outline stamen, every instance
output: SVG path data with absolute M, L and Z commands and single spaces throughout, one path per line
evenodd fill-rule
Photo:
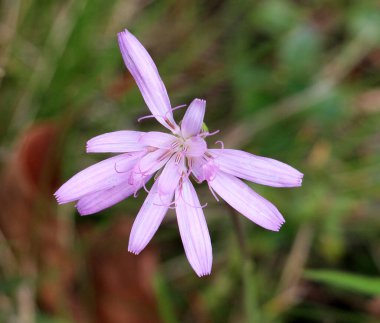
M 171 109 L 173 111 L 175 111 L 182 108 L 188 106 L 185 104 L 181 105 L 180 105 L 176 107 Z
M 176 130 L 175 126 L 171 123 L 167 117 L 163 118 L 164 120 L 168 125 L 171 129 L 175 131 Z
M 154 177 L 154 181 L 156 181 L 158 179 L 162 172 L 162 169 L 159 169 L 161 170 L 157 171 Z
M 196 206 L 186 201 L 182 194 L 182 189 L 180 189 L 180 196 L 178 197 L 183 198 L 181 199 L 185 202 L 184 203 L 191 207 L 196 208 L 201 208 L 201 209 L 205 208 L 208 204 L 208 203 L 203 204 L 205 205 Z
M 154 203 L 152 204 L 158 206 L 163 206 L 167 207 L 171 209 L 175 209 L 176 207 L 176 205 L 177 199 L 176 199 L 168 204 L 163 201 L 162 202 L 162 197 L 160 193 L 159 192 L 155 193 L 158 194 L 162 204 Z M 170 205 L 174 205 L 173 207 Z
M 188 163 L 188 167 L 190 171 L 192 171 L 193 163 L 193 158 L 189 158 L 187 159 Z
M 206 162 L 210 160 L 210 159 L 214 159 L 214 157 L 207 151 L 208 152 L 204 152 L 206 153 L 202 156 Z
M 125 173 L 129 171 L 119 171 L 117 168 L 117 163 L 114 164 L 114 169 L 116 172 L 117 173 Z
M 207 202 L 203 205 L 197 206 L 193 205 L 185 200 L 184 198 L 183 200 L 185 203 L 186 204 L 191 207 L 195 208 L 199 208 L 203 209 L 203 208 L 207 207 L 208 203 Z
M 199 180 L 194 174 L 193 172 L 191 175 L 193 179 L 194 179 L 197 184 L 201 184 L 203 182 Z
M 224 149 L 224 145 L 223 141 L 216 141 L 215 144 L 220 144 L 221 145 L 221 149 Z
M 221 131 L 219 130 L 217 130 L 211 133 L 208 133 L 207 136 L 212 136 L 217 134 Z
M 157 115 L 153 115 L 153 114 L 141 117 L 137 119 L 138 122 L 142 122 L 140 121 L 151 118 L 161 118 L 173 131 L 177 130 L 175 126 L 170 122 L 167 116 L 167 115 L 169 111 L 167 112 L 166 112 L 165 116 Z
M 175 164 L 178 165 L 179 165 L 179 164 L 181 161 L 183 157 L 183 154 L 181 153 L 177 153 L 179 154 L 176 154 L 175 160 Z
M 173 129 L 174 131 L 177 130 L 175 126 L 171 123 L 168 117 L 168 115 L 169 111 L 168 110 L 165 114 L 165 116 L 163 118 L 165 122 L 169 125 L 169 127 Z M 176 110 L 181 108 L 186 107 L 186 104 L 182 105 L 181 105 L 171 109 L 171 113 L 172 112 Z
M 171 144 L 171 146 L 173 150 L 177 148 L 180 144 L 177 140 L 175 141 Z
M 174 201 L 168 204 L 163 203 L 165 204 L 152 203 L 154 204 L 152 205 L 159 206 L 164 206 L 169 208 L 170 209 L 175 209 L 176 207 L 176 201 Z M 172 205 L 174 204 L 174 206 L 170 206 Z
M 143 187 L 145 191 L 149 194 L 150 192 L 151 191 L 147 189 L 146 184 L 147 183 L 143 183 Z
M 221 131 L 219 130 L 217 130 L 211 133 L 207 132 L 205 132 L 201 133 L 200 136 L 205 138 L 206 137 L 212 136 L 215 135 Z
M 158 161 L 162 161 L 168 157 L 170 157 L 170 156 L 172 152 L 171 150 L 166 150 L 168 151 L 164 152 L 162 156 L 157 159 Z
M 138 122 L 142 122 L 140 121 L 151 118 L 159 118 L 157 117 L 163 118 L 162 116 L 158 115 L 146 115 L 148 116 L 144 116 L 137 119 Z
M 209 189 L 212 194 L 216 200 L 218 203 L 219 201 L 219 200 L 216 194 L 210 185 L 209 182 L 207 182 Z
M 192 171 L 193 170 L 189 168 L 186 173 L 187 174 L 183 174 L 184 177 L 185 175 L 187 179 L 190 175 Z
M 178 130 L 173 123 L 169 120 L 168 115 L 169 111 L 168 110 L 165 114 L 165 116 L 157 115 L 153 115 L 153 114 L 141 117 L 136 120 L 139 122 L 140 122 L 143 120 L 151 118 L 161 118 L 174 132 Z M 188 105 L 184 104 L 171 109 L 171 111 L 175 111 L 176 110 L 187 106 Z

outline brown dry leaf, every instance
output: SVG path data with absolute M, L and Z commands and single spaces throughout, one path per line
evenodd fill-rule
M 127 218 L 116 221 L 107 231 L 97 234 L 92 241 L 88 259 L 88 264 L 93 287 L 96 316 L 97 323 L 118 323 L 159 322 L 159 316 L 157 311 L 152 282 L 155 271 L 157 267 L 157 261 L 156 252 L 150 247 L 146 248 L 140 255 L 136 256 L 127 251 L 127 241 L 131 228 L 130 219 Z
M 366 307 L 367 312 L 376 317 L 376 318 L 380 318 L 380 297 L 377 297 L 373 299 L 369 300 Z
M 29 284 L 30 295 L 36 299 L 41 309 L 50 314 L 64 313 L 67 309 L 71 283 L 73 275 L 73 260 L 65 236 L 69 230 L 66 222 L 59 218 L 56 213 L 56 204 L 52 195 L 59 178 L 59 154 L 57 150 L 60 134 L 59 128 L 53 122 L 46 122 L 31 127 L 22 136 L 4 166 L 1 178 L 0 199 L 1 208 L 0 213 L 0 229 L 9 246 L 10 251 L 14 256 L 17 272 L 11 272 L 10 275 L 19 276 L 33 282 Z
M 130 90 L 135 86 L 133 78 L 128 74 L 123 74 L 123 76 L 118 78 L 112 83 L 110 85 L 107 91 L 107 96 L 112 99 L 116 100 L 120 100 L 123 95 Z
M 355 103 L 360 112 L 367 114 L 379 113 L 380 109 L 380 88 L 373 88 L 362 93 L 356 98 Z
M 20 285 L 20 291 L 27 289 L 28 300 L 19 302 L 17 312 L 22 313 L 19 318 L 27 317 L 34 318 L 37 311 L 36 303 L 42 312 L 80 322 L 122 323 L 145 322 L 159 322 L 154 295 L 152 281 L 156 266 L 155 252 L 149 247 L 138 257 L 127 252 L 126 242 L 131 228 L 129 220 L 118 221 L 105 232 L 96 234 L 90 239 L 86 236 L 79 236 L 82 240 L 86 254 L 73 253 L 73 225 L 68 218 L 60 218 L 57 214 L 57 204 L 52 195 L 58 185 L 60 159 L 59 150 L 60 130 L 54 123 L 43 123 L 32 127 L 24 134 L 4 166 L 0 180 L 0 232 L 9 247 L 6 258 L 2 258 L 2 266 L 9 266 L 3 271 L 11 277 L 18 276 L 33 283 Z M 84 278 L 81 274 L 87 264 L 91 275 Z M 81 293 L 88 284 L 93 293 L 88 295 Z M 88 231 L 95 232 L 97 226 L 91 225 Z M 88 259 L 86 265 L 81 259 Z

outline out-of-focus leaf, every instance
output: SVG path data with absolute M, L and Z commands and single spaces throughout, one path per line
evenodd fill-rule
M 251 17 L 252 23 L 261 29 L 271 33 L 278 33 L 286 31 L 290 27 L 294 24 L 297 18 L 297 13 L 294 7 L 290 1 L 274 0 L 270 0 L 268 1 L 264 1 L 260 4 L 256 10 L 252 10 L 252 14 Z
M 380 278 L 376 277 L 372 277 L 338 271 L 320 270 L 310 270 L 306 271 L 304 275 L 306 279 L 326 284 L 333 287 L 344 289 L 352 292 L 369 295 L 380 295 Z
M 368 40 L 372 41 L 377 39 L 378 40 L 380 36 L 380 13 L 378 3 L 373 2 L 373 5 L 364 5 L 364 2 L 357 2 L 355 6 L 353 6 L 348 19 L 349 25 L 353 34 L 357 34 L 360 33 L 362 37 Z
M 167 285 L 164 278 L 158 271 L 154 277 L 154 281 L 153 281 L 156 297 L 158 304 L 158 309 L 160 313 L 161 319 L 166 323 L 173 323 L 178 322 L 175 315 L 173 300 Z
M 72 322 L 68 319 L 46 315 L 42 313 L 37 313 L 36 318 L 36 322 L 41 323 L 69 323 Z
M 305 83 L 305 78 L 313 76 L 315 72 L 320 66 L 321 52 L 321 38 L 316 28 L 308 25 L 299 25 L 294 29 L 283 39 L 279 53 L 279 58 L 280 62 L 288 73 L 288 77 L 292 79 L 297 79 L 304 78 L 301 82 Z

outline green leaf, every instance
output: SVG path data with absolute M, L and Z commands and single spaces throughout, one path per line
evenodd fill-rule
M 202 131 L 205 132 L 209 132 L 209 128 L 207 127 L 206 123 L 203 122 L 202 125 Z
M 153 282 L 154 290 L 156 295 L 156 299 L 158 303 L 158 308 L 162 321 L 166 323 L 174 323 L 178 322 L 175 312 L 175 308 L 171 293 L 167 285 L 165 278 L 158 272 L 156 272 Z
M 305 271 L 304 278 L 329 285 L 333 287 L 339 288 L 358 293 L 369 295 L 380 295 L 380 278 L 371 277 L 338 271 L 320 270 Z

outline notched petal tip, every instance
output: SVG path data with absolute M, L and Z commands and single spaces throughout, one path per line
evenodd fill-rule
M 71 201 L 66 201 L 61 194 L 60 189 L 56 191 L 53 195 L 57 202 L 57 203 L 61 205 L 62 204 L 68 203 Z
M 270 228 L 266 228 L 269 230 L 275 232 L 279 232 L 285 222 L 285 221 L 281 223 L 279 223 L 276 227 Z
M 192 101 L 199 103 L 200 104 L 206 104 L 206 100 L 205 99 L 196 98 Z
M 130 32 L 128 31 L 130 30 L 125 29 L 117 33 L 117 35 L 119 42 L 128 40 L 126 39 L 123 38 L 128 38 L 130 37 L 135 38 L 135 36 Z
M 176 190 L 176 198 L 177 202 L 176 211 L 178 225 L 186 256 L 191 266 L 198 276 L 201 277 L 211 273 L 212 263 L 212 248 L 211 241 L 204 214 L 197 195 L 194 188 L 188 179 L 183 182 L 182 187 Z
M 235 177 L 222 172 L 219 172 L 212 182 L 210 182 L 212 189 L 231 206 L 246 217 L 252 221 L 266 229 L 273 231 L 279 231 L 280 228 L 285 221 L 283 217 L 276 207 L 271 203 L 252 190 L 247 184 Z
M 135 255 L 139 255 L 141 251 L 142 250 L 136 250 L 133 248 L 129 246 L 128 248 L 128 252 L 129 252 Z
M 303 182 L 304 174 L 303 173 L 299 173 L 299 186 L 302 186 Z
M 124 34 L 126 34 L 130 32 L 126 29 L 124 29 L 124 30 L 117 33 L 118 37 L 120 37 Z
M 202 278 L 208 276 L 212 275 L 211 274 L 211 270 L 209 271 L 203 272 L 201 273 L 197 273 L 198 277 Z

